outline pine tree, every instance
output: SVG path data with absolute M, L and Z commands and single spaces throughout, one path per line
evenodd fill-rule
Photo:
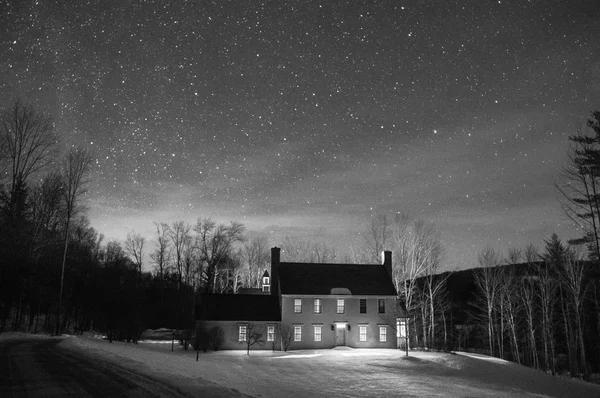
M 571 146 L 569 154 L 569 163 L 561 175 L 563 182 L 554 184 L 562 197 L 561 204 L 564 212 L 574 223 L 582 228 L 584 232 L 583 236 L 568 242 L 574 245 L 587 245 L 590 259 L 600 259 L 600 111 L 594 111 L 591 118 L 586 122 L 591 131 L 591 135 L 585 134 L 580 127 L 576 135 L 570 136 Z

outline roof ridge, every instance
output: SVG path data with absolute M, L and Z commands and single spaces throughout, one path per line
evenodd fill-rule
M 283 264 L 300 265 L 305 265 L 309 266 L 316 265 L 332 265 L 351 266 L 383 266 L 383 264 L 375 263 L 362 263 L 358 264 L 354 263 L 317 263 L 295 262 L 285 262 L 283 261 L 278 263 L 281 265 Z

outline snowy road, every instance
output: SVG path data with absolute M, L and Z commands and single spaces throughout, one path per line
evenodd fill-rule
M 59 346 L 60 339 L 0 340 L 0 397 L 13 397 L 60 396 L 87 397 L 150 396 L 173 397 L 206 395 L 215 396 L 223 396 L 242 395 L 234 391 L 207 382 L 200 385 L 193 385 L 182 383 L 178 380 L 170 380 L 144 374 L 130 367 Z

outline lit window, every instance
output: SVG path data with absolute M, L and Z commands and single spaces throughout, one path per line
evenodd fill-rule
M 269 342 L 273 342 L 275 339 L 275 327 L 273 326 L 267 326 L 267 341 Z
M 383 314 L 385 313 L 385 299 L 379 299 L 378 302 L 378 313 Z
M 314 328 L 314 340 L 315 342 L 319 342 L 322 341 L 322 326 L 318 325 L 319 326 L 315 325 Z
M 314 300 L 314 313 L 318 314 L 322 313 L 321 300 L 322 299 L 317 298 L 315 299 Z
M 301 313 L 302 311 L 302 302 L 300 298 L 296 298 L 294 301 L 294 313 Z
M 365 325 L 360 325 L 359 328 L 359 341 L 362 342 L 366 342 L 367 340 L 367 326 Z
M 386 326 L 379 326 L 379 341 L 382 342 L 386 342 L 387 340 L 387 330 Z
M 269 285 L 270 283 L 270 278 L 268 277 L 264 277 L 263 280 L 263 284 L 265 285 Z
M 345 311 L 345 300 L 343 299 L 337 299 L 337 313 L 339 314 L 343 314 Z
M 360 313 L 362 314 L 366 314 L 367 312 L 367 306 L 366 299 L 360 299 Z
M 238 336 L 239 342 L 245 342 L 247 339 L 247 326 L 245 325 L 239 325 L 239 338 Z
M 302 337 L 302 327 L 300 326 L 294 326 L 294 341 L 301 341 Z

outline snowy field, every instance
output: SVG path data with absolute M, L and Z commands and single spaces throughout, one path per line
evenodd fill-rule
M 175 351 L 171 353 L 171 345 L 143 343 L 137 345 L 90 338 L 68 337 L 60 344 L 66 348 L 84 350 L 89 354 L 116 360 L 122 365 L 149 374 L 175 380 L 188 386 L 214 384 L 229 388 L 232 396 L 245 395 L 267 397 L 297 397 L 318 396 L 351 397 L 420 396 L 491 397 L 539 396 L 562 397 L 600 397 L 600 386 L 577 380 L 553 377 L 544 373 L 495 358 L 474 354 L 459 353 L 455 354 L 416 352 L 411 352 L 408 358 L 399 350 L 336 349 L 332 350 L 304 350 L 285 353 L 265 351 L 251 351 L 250 357 L 243 351 L 228 351 L 201 353 L 197 363 L 195 351 L 185 351 L 175 343 Z

